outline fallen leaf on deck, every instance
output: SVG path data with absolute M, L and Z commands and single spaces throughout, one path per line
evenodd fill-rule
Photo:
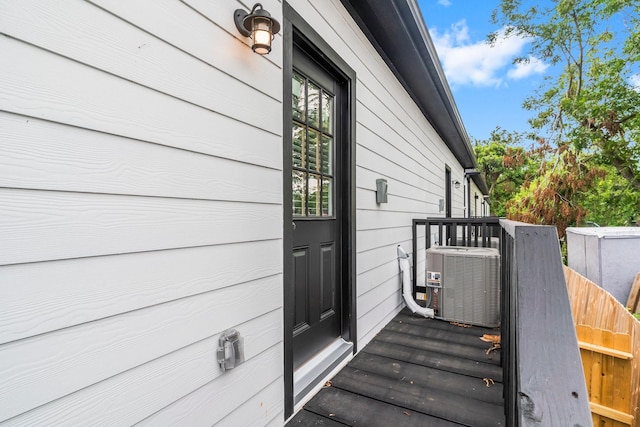
M 484 383 L 485 381 L 486 387 L 490 387 L 490 386 L 495 384 L 494 380 L 490 378 L 483 378 Z
M 480 339 L 486 342 L 490 342 L 494 344 L 500 344 L 501 342 L 501 337 L 500 335 L 496 335 L 484 334 Z
M 456 322 L 450 322 L 450 324 L 456 326 L 464 328 L 470 328 L 473 326 L 467 324 Z

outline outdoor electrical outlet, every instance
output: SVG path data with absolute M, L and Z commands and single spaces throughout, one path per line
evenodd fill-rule
M 219 340 L 219 346 L 217 352 L 217 360 L 222 370 L 224 371 L 235 368 L 244 362 L 244 343 L 242 338 L 237 330 L 229 330 L 224 332 L 223 332 Z

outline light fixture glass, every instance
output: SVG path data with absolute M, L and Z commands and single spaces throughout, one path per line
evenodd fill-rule
M 262 55 L 270 53 L 271 48 L 271 42 L 273 37 L 271 33 L 271 22 L 269 19 L 265 19 L 261 17 L 256 17 L 253 21 L 253 44 L 252 48 L 254 52 Z
M 260 3 L 256 3 L 253 7 L 250 13 L 238 8 L 234 13 L 234 21 L 239 32 L 246 37 L 251 37 L 253 41 L 252 46 L 252 50 L 257 53 L 263 55 L 268 54 L 271 50 L 271 43 L 275 34 L 279 33 L 280 25 L 276 19 L 272 18 L 270 13 L 264 9 Z

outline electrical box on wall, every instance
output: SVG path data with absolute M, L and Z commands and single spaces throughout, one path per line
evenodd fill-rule
M 244 341 L 237 330 L 230 330 L 223 332 L 219 340 L 219 345 L 217 353 L 217 360 L 222 370 L 224 371 L 235 368 L 244 362 Z
M 377 204 L 386 203 L 388 202 L 387 198 L 387 194 L 388 186 L 387 181 L 384 179 L 377 179 L 376 182 L 376 202 Z
M 622 304 L 626 304 L 628 300 L 636 274 L 640 271 L 640 227 L 571 227 L 566 229 L 567 253 L 567 261 L 569 267 L 597 284 L 608 292 Z

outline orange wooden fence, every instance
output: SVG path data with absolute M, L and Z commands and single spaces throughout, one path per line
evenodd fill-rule
M 594 426 L 620 427 L 629 426 L 640 427 L 640 323 L 626 309 L 607 292 L 589 280 L 565 266 L 565 275 L 576 329 L 593 417 Z

